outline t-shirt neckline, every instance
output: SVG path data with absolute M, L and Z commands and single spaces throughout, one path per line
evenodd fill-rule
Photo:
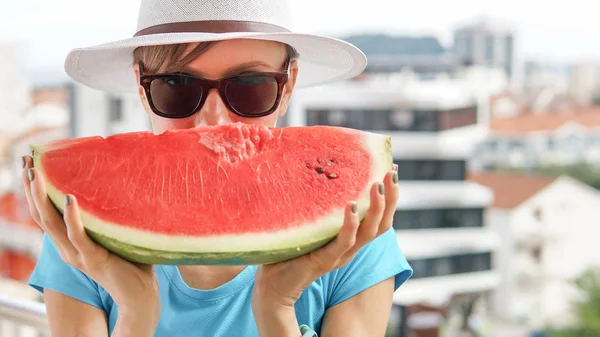
M 257 266 L 250 265 L 246 267 L 230 281 L 216 288 L 207 290 L 202 290 L 191 287 L 184 281 L 176 265 L 162 265 L 160 266 L 171 283 L 180 291 L 187 296 L 200 300 L 214 300 L 236 294 L 240 290 L 253 282 Z

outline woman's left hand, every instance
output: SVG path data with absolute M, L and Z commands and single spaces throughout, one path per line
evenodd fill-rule
M 362 222 L 359 222 L 358 216 L 353 210 L 353 203 L 347 205 L 344 223 L 339 233 L 335 239 L 326 245 L 312 252 L 288 261 L 260 266 L 256 275 L 252 302 L 253 310 L 257 313 L 288 309 L 292 310 L 304 289 L 317 279 L 331 271 L 344 266 L 350 261 L 361 248 L 391 228 L 399 194 L 397 183 L 397 167 L 394 163 L 393 169 L 384 178 L 383 183 L 377 183 L 372 186 L 370 196 L 371 200 L 369 208 Z

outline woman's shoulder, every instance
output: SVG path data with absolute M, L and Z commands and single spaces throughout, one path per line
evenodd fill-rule
M 46 288 L 69 296 L 104 310 L 107 310 L 107 299 L 100 286 L 92 279 L 76 268 L 63 261 L 54 242 L 50 238 L 47 234 L 43 234 L 42 248 L 38 257 L 38 260 L 28 280 L 29 285 L 43 294 Z
M 323 287 L 323 291 L 327 293 L 329 305 L 334 305 L 363 291 L 364 290 L 385 280 L 393 277 L 395 281 L 394 291 L 396 290 L 412 276 L 413 271 L 406 258 L 400 248 L 397 239 L 395 230 L 392 228 L 359 250 L 355 256 L 345 265 L 326 274 L 319 279 L 316 285 L 319 287 Z

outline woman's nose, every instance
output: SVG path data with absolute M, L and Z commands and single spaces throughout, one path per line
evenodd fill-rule
M 208 125 L 221 125 L 231 123 L 230 113 L 227 107 L 224 103 L 220 96 L 219 92 L 215 89 L 211 89 L 209 92 L 204 104 L 195 116 L 195 126 Z

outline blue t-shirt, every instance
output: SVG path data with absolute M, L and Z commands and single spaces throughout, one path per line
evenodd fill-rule
M 258 336 L 251 306 L 252 287 L 257 266 L 248 266 L 232 280 L 217 288 L 209 290 L 200 290 L 189 287 L 183 280 L 176 266 L 166 265 L 159 265 L 156 269 L 159 282 L 162 305 L 162 313 L 155 336 L 160 337 L 178 337 L 201 336 L 213 337 L 244 336 Z M 307 325 L 312 329 L 319 333 L 326 310 L 378 283 L 391 277 L 395 277 L 395 290 L 412 275 L 412 270 L 399 247 L 394 230 L 390 229 L 358 252 L 355 258 L 346 265 L 325 275 L 314 282 L 305 290 L 295 305 L 298 323 Z M 114 328 L 118 316 L 117 307 L 107 292 L 95 282 L 78 270 L 62 261 L 55 246 L 48 236 L 44 235 L 43 250 L 29 281 L 30 285 L 42 292 L 45 287 L 62 293 L 101 309 L 107 313 L 110 334 Z

